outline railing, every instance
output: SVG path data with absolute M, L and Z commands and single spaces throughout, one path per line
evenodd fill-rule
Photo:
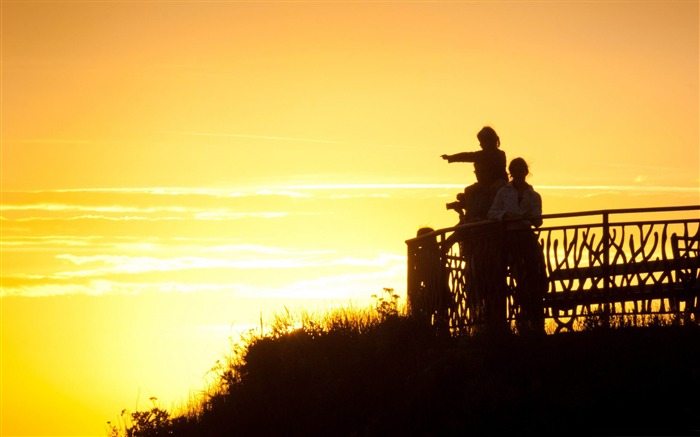
M 609 315 L 635 316 L 668 314 L 681 316 L 686 322 L 700 323 L 698 296 L 700 264 L 698 249 L 700 238 L 700 205 L 695 206 L 606 210 L 543 215 L 543 226 L 535 230 L 545 261 L 548 284 L 543 306 L 547 318 L 556 323 L 556 330 L 566 329 L 573 330 L 576 319 L 604 312 Z M 520 311 L 514 300 L 515 281 L 507 265 L 503 241 L 506 234 L 502 223 L 488 221 L 441 229 L 406 241 L 408 248 L 407 292 L 409 313 L 438 327 L 453 332 L 469 332 L 481 329 L 506 329 L 513 325 Z

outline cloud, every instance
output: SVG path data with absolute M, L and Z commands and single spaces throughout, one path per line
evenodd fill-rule
M 44 138 L 28 138 L 26 139 L 6 139 L 4 140 L 6 144 L 39 144 L 56 145 L 89 144 L 96 144 L 92 141 L 73 139 L 66 139 Z
M 64 247 L 77 246 L 85 247 L 92 246 L 98 241 L 103 239 L 103 237 L 93 236 L 3 236 L 3 238 L 0 242 L 0 246 L 19 247 L 25 246 L 43 248 L 54 246 Z
M 30 194 L 78 194 L 82 193 L 93 194 L 143 194 L 159 196 L 204 196 L 222 198 L 229 198 L 242 197 L 256 195 L 268 195 L 298 197 L 307 197 L 311 195 L 296 192 L 286 191 L 280 188 L 260 187 L 254 187 L 246 189 L 237 188 L 233 189 L 222 187 L 118 187 L 105 188 L 87 188 L 65 189 L 37 190 L 27 190 L 23 191 L 17 190 L 3 191 L 3 193 Z
M 199 257 L 163 258 L 104 255 L 84 256 L 65 254 L 57 257 L 81 268 L 80 270 L 59 272 L 47 275 L 19 275 L 4 281 L 0 290 L 0 296 L 16 296 L 35 297 L 80 294 L 87 295 L 161 293 L 195 293 L 222 294 L 253 298 L 322 298 L 326 299 L 365 298 L 377 293 L 384 287 L 401 288 L 405 281 L 406 261 L 404 255 L 382 254 L 364 259 L 347 257 L 326 259 L 302 257 L 293 258 L 255 259 L 237 261 Z M 127 279 L 132 274 L 169 271 L 184 269 L 239 268 L 283 269 L 321 266 L 347 266 L 351 269 L 339 274 L 329 274 L 318 276 L 318 270 L 313 270 L 311 278 L 293 281 L 277 286 L 261 286 L 259 281 L 250 282 L 230 281 L 221 282 L 145 281 L 132 282 Z M 284 249 L 242 245 L 240 249 L 254 252 L 295 253 Z
M 190 132 L 172 131 L 167 133 L 176 135 L 191 136 L 220 137 L 226 137 L 250 139 L 298 142 L 305 142 L 327 144 L 349 144 L 349 143 L 332 140 L 319 139 L 296 137 L 261 135 L 244 134 L 222 133 L 198 132 Z
M 294 282 L 286 286 L 272 289 L 254 288 L 247 290 L 241 289 L 241 296 L 261 298 L 296 298 L 329 299 L 349 299 L 353 298 L 366 299 L 373 294 L 379 294 L 384 287 L 394 288 L 397 293 L 405 295 L 405 283 L 406 261 L 404 256 L 400 262 L 395 262 L 383 269 L 369 272 L 360 273 L 356 272 L 322 276 Z
M 101 214 L 86 214 L 74 216 L 56 216 L 24 217 L 11 219 L 3 218 L 9 221 L 45 221 L 62 220 L 66 221 L 87 220 L 136 221 L 166 221 L 192 219 L 197 220 L 227 220 L 248 218 L 265 219 L 285 217 L 291 213 L 283 211 L 256 211 L 246 212 L 236 211 L 226 208 L 213 209 L 209 208 L 181 206 L 151 206 L 147 207 L 112 205 L 85 205 L 61 203 L 37 203 L 33 204 L 7 204 L 0 206 L 0 210 L 4 212 L 34 212 L 55 213 L 92 212 Z M 132 214 L 162 214 L 175 213 L 180 216 L 157 216 L 151 217 L 143 215 L 128 215 Z M 113 217 L 104 214 L 115 214 Z
M 93 277 L 109 275 L 132 274 L 199 269 L 243 269 L 262 268 L 266 269 L 291 268 L 298 268 L 306 266 L 302 259 L 293 258 L 240 259 L 236 260 L 221 258 L 194 256 L 167 258 L 161 258 L 142 256 L 114 255 L 102 255 L 80 256 L 69 254 L 63 254 L 55 256 L 85 269 L 78 270 L 57 272 L 48 276 L 50 278 Z
M 66 221 L 89 220 L 127 221 L 163 221 L 186 220 L 182 217 L 155 217 L 133 216 L 120 216 L 116 217 L 112 216 L 96 215 L 79 215 L 81 216 L 59 217 L 27 217 L 15 219 L 13 221 L 21 222 L 42 221 Z
M 252 250 L 244 245 L 239 253 L 227 253 L 225 257 L 186 256 L 182 257 L 159 258 L 148 256 L 113 255 L 108 254 L 90 255 L 82 255 L 64 254 L 56 255 L 57 259 L 64 260 L 83 269 L 57 272 L 47 275 L 46 278 L 57 279 L 103 276 L 107 275 L 136 274 L 155 272 L 202 269 L 290 269 L 332 267 L 368 267 L 385 268 L 405 261 L 405 256 L 385 254 L 370 258 L 345 257 L 333 258 L 328 252 L 316 251 L 311 252 L 305 251 L 292 252 L 279 249 L 264 250 L 259 248 Z
M 185 217 L 174 217 L 170 216 L 160 217 L 128 216 L 122 216 L 86 215 L 62 217 L 29 217 L 14 219 L 13 221 L 21 222 L 42 221 L 67 221 L 90 220 L 125 221 L 149 221 L 153 222 L 162 221 L 178 221 L 189 220 Z M 286 212 L 253 212 L 249 213 L 216 211 L 218 212 L 202 212 L 194 214 L 191 219 L 205 221 L 219 221 L 240 219 L 247 218 L 266 219 L 286 217 L 290 214 Z
M 238 188 L 234 190 L 224 187 L 189 188 L 181 187 L 106 188 L 62 189 L 26 191 L 3 191 L 7 193 L 48 194 L 57 193 L 103 193 L 126 194 L 147 194 L 157 196 L 204 196 L 222 198 L 232 198 L 256 196 L 280 196 L 296 198 L 308 198 L 314 196 L 308 191 L 369 191 L 376 190 L 381 191 L 404 190 L 444 190 L 463 189 L 465 184 L 439 183 L 331 183 L 309 184 L 291 184 L 279 183 L 274 185 L 264 186 L 255 186 L 243 189 Z M 678 191 L 682 192 L 697 191 L 698 186 L 632 185 L 538 185 L 537 189 L 588 191 L 606 190 L 625 191 Z M 0 206 L 0 210 L 17 209 L 50 209 L 59 210 L 67 208 L 71 205 L 59 203 L 44 203 L 42 204 L 20 205 L 7 204 Z M 104 210 L 114 210 L 131 211 L 144 210 L 116 205 L 100 207 Z M 186 207 L 166 207 L 180 210 Z M 87 210 L 93 207 L 84 206 Z
M 251 139 L 255 140 L 272 141 L 299 142 L 307 143 L 328 144 L 358 147 L 381 148 L 415 149 L 418 146 L 406 146 L 390 144 L 369 144 L 343 141 L 326 139 L 311 138 L 269 135 L 250 134 L 228 133 L 171 131 L 167 134 L 186 136 L 216 137 L 231 138 Z
M 700 187 L 674 186 L 655 186 L 633 185 L 574 185 L 570 186 L 566 185 L 542 185 L 535 188 L 539 191 L 544 190 L 571 192 L 587 192 L 591 194 L 596 194 L 613 192 L 617 193 L 621 192 L 632 193 L 685 193 L 690 194 L 700 192 Z
M 194 219 L 199 220 L 210 220 L 219 221 L 236 219 L 247 218 L 260 218 L 264 219 L 285 217 L 290 214 L 286 212 L 252 212 L 248 213 L 225 211 L 207 211 L 205 212 L 201 212 L 194 214 Z
M 104 279 L 91 279 L 80 283 L 63 281 L 59 283 L 47 281 L 46 282 L 28 281 L 24 283 L 10 286 L 3 285 L 0 289 L 0 297 L 41 297 L 77 295 L 97 296 L 115 294 L 131 295 L 155 293 L 210 293 L 234 295 L 239 294 L 244 295 L 249 288 L 244 284 L 229 283 L 225 284 L 217 283 L 201 283 L 191 284 L 175 282 L 127 282 Z
M 192 209 L 182 206 L 173 206 L 151 207 L 145 208 L 141 207 L 117 205 L 107 205 L 103 206 L 93 205 L 84 205 L 60 203 L 35 203 L 33 204 L 6 204 L 0 205 L 0 211 L 38 211 L 61 212 L 71 211 L 90 212 L 115 213 L 151 213 L 170 212 L 185 213 Z
M 332 183 L 327 184 L 290 185 L 288 188 L 295 190 L 382 190 L 407 190 L 418 189 L 422 190 L 429 189 L 434 189 L 438 190 L 447 189 L 459 189 L 464 188 L 464 185 L 458 184 L 419 183 L 364 183 L 360 184 L 354 183 Z
M 4 246 L 9 250 L 21 248 L 44 250 L 49 248 L 53 250 L 72 247 L 89 248 L 95 250 L 102 250 L 109 249 L 127 253 L 146 250 L 157 251 L 161 250 L 169 252 L 176 250 L 199 254 L 212 254 L 229 256 L 268 256 L 295 257 L 326 256 L 334 254 L 334 251 L 324 250 L 294 249 L 245 243 L 240 243 L 240 238 L 217 238 L 138 236 L 85 236 L 63 235 L 46 235 L 42 236 L 4 236 L 0 242 L 0 246 Z
M 391 196 L 385 193 L 378 193 L 374 194 L 347 194 L 331 195 L 330 198 L 333 199 L 345 199 L 368 198 L 390 198 Z

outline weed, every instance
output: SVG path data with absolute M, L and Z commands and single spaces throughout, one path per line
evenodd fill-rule
M 381 319 L 384 320 L 397 317 L 399 313 L 398 303 L 400 296 L 394 293 L 394 288 L 383 288 L 383 294 L 380 298 L 376 294 L 371 296 L 375 301 L 375 307 Z

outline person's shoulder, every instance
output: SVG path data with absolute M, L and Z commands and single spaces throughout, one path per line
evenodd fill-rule
M 503 160 L 505 159 L 505 155 L 503 151 L 497 148 L 492 148 L 490 149 L 483 149 L 480 151 L 483 156 L 488 158 L 491 159 Z
M 532 195 L 536 197 L 541 199 L 541 196 L 535 189 L 532 185 L 528 185 L 528 191 L 530 191 Z
M 507 193 L 513 191 L 515 191 L 515 187 L 513 186 L 511 182 L 509 182 L 502 186 L 497 192 L 497 194 L 502 194 Z

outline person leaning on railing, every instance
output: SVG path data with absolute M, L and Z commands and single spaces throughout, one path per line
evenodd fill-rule
M 516 322 L 519 332 L 529 332 L 544 333 L 544 316 L 543 299 L 548 287 L 544 259 L 534 229 L 542 225 L 542 198 L 526 180 L 529 173 L 528 165 L 523 158 L 515 158 L 510 163 L 508 168 L 511 179 L 509 183 L 500 189 L 497 193 L 487 215 L 489 219 L 503 221 L 506 230 L 505 243 L 506 260 L 516 284 L 514 299 L 519 311 Z
M 447 326 L 448 320 L 447 314 L 451 306 L 450 292 L 443 267 L 443 260 L 439 243 L 436 236 L 427 236 L 435 231 L 431 227 L 420 227 L 417 232 L 416 237 L 426 236 L 417 241 L 414 251 L 413 273 L 415 278 L 415 287 L 409 288 L 409 303 L 411 314 L 416 318 L 433 323 L 442 328 Z

